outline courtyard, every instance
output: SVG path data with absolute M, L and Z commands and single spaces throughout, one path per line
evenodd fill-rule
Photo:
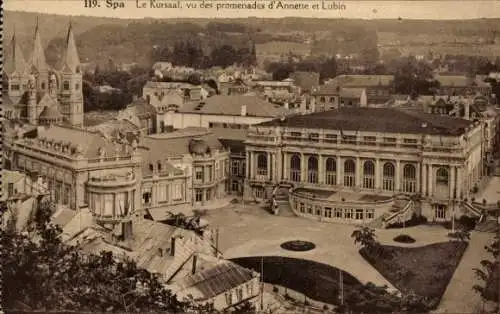
M 212 228 L 219 228 L 219 250 L 223 252 L 226 258 L 235 258 L 249 256 L 281 256 L 307 259 L 327 264 L 344 270 L 350 273 L 363 283 L 371 282 L 381 286 L 386 285 L 393 289 L 394 287 L 381 275 L 358 253 L 359 247 L 355 245 L 350 233 L 355 229 L 355 225 L 322 222 L 295 217 L 274 216 L 256 205 L 234 204 L 228 207 L 207 212 L 206 218 L 210 223 Z M 438 242 L 445 242 L 450 239 L 446 236 L 449 231 L 444 228 L 428 226 L 419 226 L 406 228 L 404 232 L 416 239 L 416 243 L 408 244 L 394 243 L 393 238 L 402 233 L 401 229 L 376 229 L 377 240 L 384 244 L 398 246 L 415 247 Z M 314 250 L 303 252 L 289 251 L 281 248 L 280 243 L 292 240 L 312 241 L 316 246 Z

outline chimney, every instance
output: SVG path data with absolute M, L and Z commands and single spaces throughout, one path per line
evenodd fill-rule
M 245 105 L 241 105 L 241 116 L 246 116 L 247 114 L 247 106 Z
M 132 221 L 125 221 L 127 222 L 122 222 L 122 232 L 123 240 L 126 241 L 132 240 L 133 236 Z
M 197 266 L 197 259 L 198 257 L 196 253 L 193 255 L 192 264 L 192 274 L 195 274 L 197 269 L 196 270 Z
M 171 240 L 171 246 L 170 250 L 171 256 L 175 256 L 176 239 L 175 237 L 172 237 Z
M 469 120 L 470 118 L 470 99 L 467 99 L 464 103 L 464 119 Z

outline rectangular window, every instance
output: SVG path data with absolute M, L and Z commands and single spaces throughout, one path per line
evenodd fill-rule
M 356 144 L 357 138 L 355 135 L 346 135 L 344 136 L 343 136 L 342 140 L 342 144 Z
M 303 135 L 299 132 L 291 132 L 290 135 L 292 138 L 301 138 L 302 136 Z
M 14 195 L 14 183 L 8 183 L 8 196 L 10 196 Z
M 16 91 L 20 90 L 20 85 L 18 84 L 12 84 L 11 86 L 11 90 Z
M 231 190 L 234 192 L 238 192 L 239 190 L 239 185 L 238 181 L 234 180 L 232 181 Z
M 206 181 L 210 182 L 213 181 L 213 178 L 212 165 L 209 165 L 205 167 L 205 172 L 206 176 L 205 176 L 208 180 Z
M 342 208 L 335 208 L 335 218 L 342 218 L 343 216 L 343 212 Z
M 195 192 L 195 201 L 197 202 L 201 202 L 203 198 L 203 190 L 199 189 L 196 189 Z
M 240 175 L 239 171 L 240 167 L 240 160 L 232 160 L 231 165 L 231 174 L 234 176 L 238 176 Z
M 345 210 L 344 214 L 345 212 L 344 218 L 348 219 L 352 219 L 353 217 L 353 209 L 345 209 Z
M 363 216 L 364 212 L 363 209 L 356 209 L 355 214 L 355 219 L 358 220 L 363 220 Z
M 243 299 L 243 289 L 241 288 L 239 288 L 235 291 L 237 292 L 237 296 L 238 302 L 241 302 Z
M 383 146 L 396 146 L 396 142 L 397 142 L 396 138 L 388 137 L 384 137 L 383 140 Z
M 104 209 L 103 216 L 108 217 L 114 216 L 113 215 L 114 199 L 114 195 L 112 194 L 105 194 L 104 197 Z
M 232 303 L 232 294 L 231 292 L 227 292 L 228 293 L 225 293 L 226 303 L 229 307 Z
M 321 216 L 321 207 L 319 206 L 315 206 L 315 209 L 316 215 Z
M 313 142 L 319 142 L 319 133 L 310 133 L 309 136 L 309 140 Z
M 366 209 L 366 218 L 369 219 L 373 219 L 374 217 L 374 209 Z
M 305 207 L 304 203 L 300 203 L 300 211 L 301 213 L 305 213 Z
M 313 214 L 313 210 L 312 205 L 308 205 L 308 206 L 307 210 L 308 214 Z
M 174 201 L 178 201 L 183 200 L 183 196 L 184 184 L 180 183 L 173 185 L 172 198 Z
M 258 188 L 255 188 L 255 194 L 256 198 L 260 198 L 260 199 L 264 197 L 264 188 L 260 187 L 256 187 Z
M 163 184 L 158 186 L 158 202 L 167 202 L 168 200 L 168 185 Z
M 337 135 L 335 134 L 326 134 L 325 138 L 325 142 L 330 143 L 337 143 Z
M 373 146 L 376 145 L 376 137 L 374 136 L 364 136 L 363 139 L 363 144 L 365 145 L 369 145 Z
M 201 167 L 196 167 L 195 170 L 195 176 L 196 180 L 201 181 L 203 181 L 203 168 Z
M 222 177 L 222 173 L 220 173 L 222 167 L 220 165 L 220 161 L 216 160 L 215 161 L 215 175 L 217 179 L 217 177 L 221 178 Z
M 325 209 L 324 216 L 328 218 L 331 218 L 332 216 L 332 209 L 328 207 L 325 207 Z
M 445 219 L 446 217 L 446 207 L 443 205 L 436 205 L 435 212 L 435 217 L 438 219 Z

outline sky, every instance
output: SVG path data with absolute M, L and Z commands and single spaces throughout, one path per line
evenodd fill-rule
M 266 9 L 258 10 L 241 9 L 239 10 L 222 8 L 218 10 L 214 6 L 233 3 L 254 2 L 253 0 L 204 0 L 214 7 L 210 9 L 199 9 L 202 0 L 182 0 L 182 9 L 151 8 L 151 3 L 177 3 L 177 0 L 4 0 L 4 10 L 22 11 L 69 15 L 83 15 L 122 18 L 176 18 L 242 18 L 252 16 L 267 18 L 293 16 L 320 18 L 350 18 L 373 19 L 396 19 L 400 17 L 406 19 L 439 19 L 443 20 L 458 19 L 493 18 L 500 18 L 500 0 L 453 0 L 431 1 L 422 0 L 404 1 L 385 1 L 367 0 L 363 1 L 313 0 L 283 0 L 282 3 L 291 4 L 309 4 L 309 9 L 268 9 L 271 2 L 275 4 L 280 1 L 264 0 L 257 0 L 257 3 L 265 5 Z M 123 3 L 125 7 L 113 9 L 106 6 L 106 1 L 118 3 Z M 95 1 L 101 7 L 85 8 L 84 2 Z M 187 8 L 187 3 L 197 3 L 198 9 Z M 331 8 L 335 5 L 340 9 L 322 9 L 322 3 Z M 145 4 L 145 8 L 138 9 L 136 5 L 138 1 Z M 310 8 L 314 4 L 319 5 L 318 9 Z

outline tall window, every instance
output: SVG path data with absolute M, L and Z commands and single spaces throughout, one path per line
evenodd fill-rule
M 300 182 L 301 180 L 301 160 L 300 156 L 296 155 L 293 155 L 290 160 L 290 179 L 293 181 Z
M 105 194 L 104 197 L 104 211 L 103 216 L 107 217 L 111 217 L 113 215 L 114 195 L 112 194 Z
M 441 185 L 448 185 L 449 183 L 449 174 L 447 169 L 445 168 L 440 168 L 437 170 L 436 177 L 436 184 Z
M 70 89 L 70 85 L 68 81 L 64 81 L 63 85 L 63 89 L 65 90 L 69 90 Z
M 363 187 L 369 189 L 373 189 L 375 186 L 375 167 L 373 161 L 365 161 L 363 167 Z
M 310 156 L 308 160 L 308 182 L 311 183 L 317 183 L 318 181 L 318 159 L 314 156 Z
M 353 160 L 349 159 L 344 162 L 344 186 L 349 187 L 351 187 L 355 185 L 355 181 L 356 171 L 355 163 Z
M 336 170 L 337 172 L 336 165 L 336 160 L 333 158 L 327 158 L 325 168 L 326 169 L 325 176 L 325 183 L 331 185 L 336 185 Z
M 239 160 L 232 160 L 231 167 L 231 174 L 234 176 L 239 176 L 240 162 Z
M 158 202 L 167 202 L 168 200 L 168 185 L 163 184 L 158 186 Z
M 386 190 L 390 191 L 394 191 L 395 170 L 395 169 L 394 165 L 390 162 L 386 162 L 383 167 L 383 189 Z
M 196 167 L 195 170 L 195 179 L 198 181 L 203 181 L 203 167 Z
M 258 155 L 257 160 L 257 173 L 258 175 L 267 176 L 268 174 L 268 162 L 266 154 L 262 153 Z
M 177 201 L 178 201 L 183 199 L 183 189 L 184 185 L 182 183 L 178 183 L 173 185 L 172 198 L 172 200 Z
M 414 193 L 416 190 L 416 170 L 415 166 L 410 164 L 406 164 L 403 169 L 403 191 L 406 193 Z

